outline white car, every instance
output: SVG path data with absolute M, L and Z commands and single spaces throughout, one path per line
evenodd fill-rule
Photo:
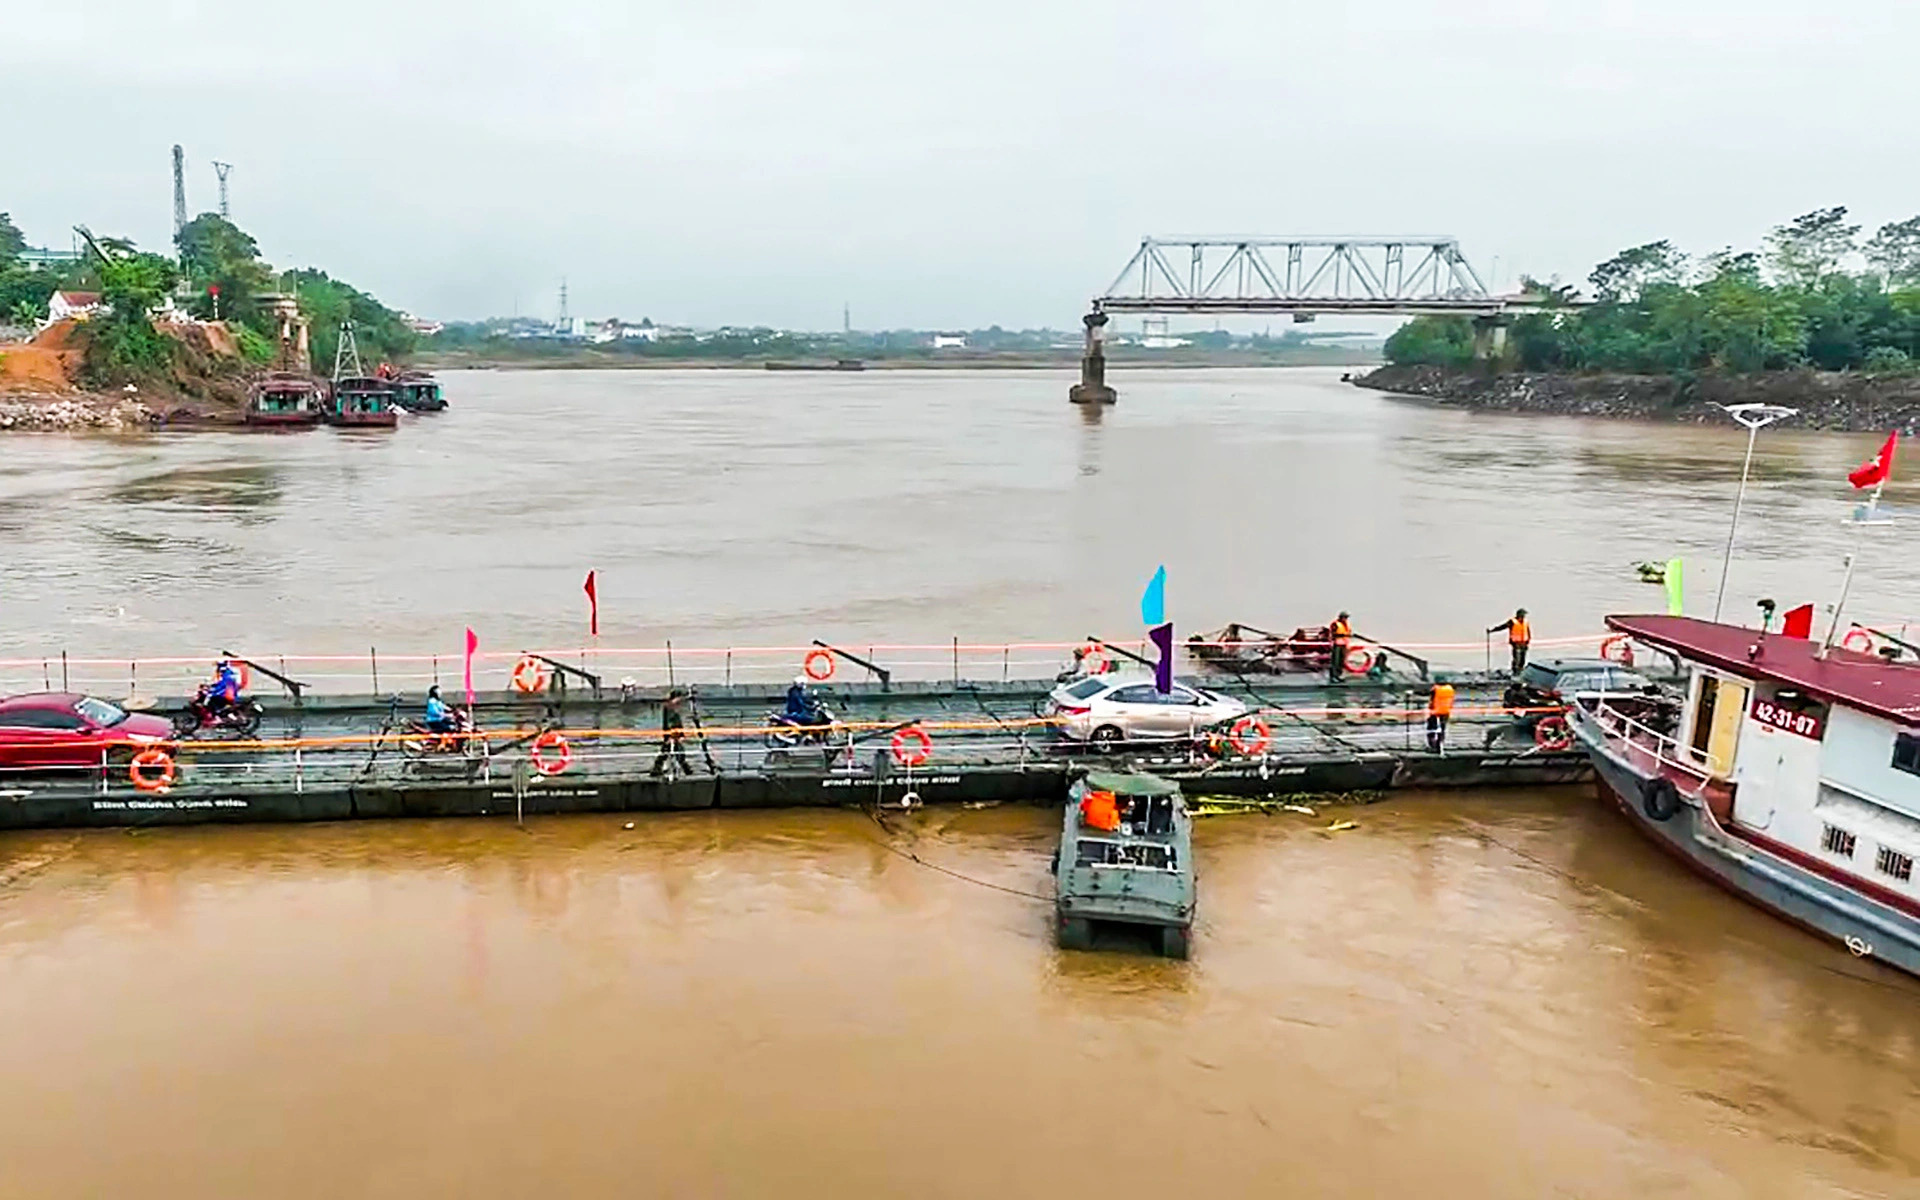
M 1232 697 L 1175 682 L 1165 695 L 1157 690 L 1152 679 L 1135 676 L 1095 675 L 1064 683 L 1050 693 L 1044 714 L 1056 721 L 1061 735 L 1107 749 L 1124 740 L 1189 738 L 1216 725 L 1236 719 L 1249 711 L 1248 705 Z

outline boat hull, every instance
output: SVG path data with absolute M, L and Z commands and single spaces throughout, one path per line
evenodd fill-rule
M 249 412 L 245 417 L 245 425 L 266 428 L 298 429 L 311 428 L 320 424 L 320 416 L 316 413 L 273 414 Z
M 398 423 L 398 414 L 390 411 L 374 413 L 336 413 L 330 419 L 330 423 L 339 428 L 368 428 L 389 429 L 396 428 Z
M 1593 763 L 1599 794 L 1660 847 L 1709 880 L 1820 937 L 1832 939 L 1858 957 L 1872 958 L 1920 977 L 1920 917 L 1796 861 L 1804 855 L 1723 823 L 1706 803 L 1684 796 L 1676 814 L 1664 821 L 1650 817 L 1640 797 L 1656 770 L 1643 753 L 1613 737 L 1591 714 L 1580 713 L 1571 719 L 1576 738 Z

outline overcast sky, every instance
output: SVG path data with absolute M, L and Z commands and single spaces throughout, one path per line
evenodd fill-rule
M 465 0 L 461 3 L 338 0 L 324 7 L 161 0 L 6 0 L 0 15 L 0 204 L 34 241 L 65 245 L 75 222 L 159 248 L 170 238 L 170 145 L 186 147 L 190 211 L 215 207 L 214 158 L 232 162 L 233 215 L 277 265 L 318 265 L 422 316 L 553 315 L 559 278 L 568 277 L 574 315 L 837 328 L 845 300 L 858 327 L 1071 325 L 1148 232 L 1452 232 L 1484 274 L 1583 277 L 1595 261 L 1626 245 L 1668 236 L 1693 252 L 1755 244 L 1769 226 L 1820 205 L 1845 204 L 1869 227 L 1920 212 L 1920 162 L 1913 133 L 1920 3 L 1762 0 L 1359 0 L 1069 4 L 1036 0 L 927 4 L 857 0 Z

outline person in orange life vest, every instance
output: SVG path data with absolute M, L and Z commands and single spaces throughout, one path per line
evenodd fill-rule
M 1517 677 L 1525 667 L 1531 640 L 1526 608 L 1519 608 L 1511 619 L 1488 629 L 1487 633 L 1504 631 L 1508 632 L 1511 657 L 1511 675 Z
M 1454 706 L 1455 690 L 1450 683 L 1436 683 L 1431 693 L 1426 724 L 1428 748 L 1431 753 L 1442 754 L 1448 722 Z
M 1330 645 L 1329 680 L 1336 682 L 1340 680 L 1345 670 L 1345 659 L 1352 636 L 1349 613 L 1343 610 L 1329 627 Z
M 1093 829 L 1109 832 L 1117 830 L 1119 826 L 1117 799 L 1114 793 L 1106 791 L 1092 791 L 1081 801 L 1081 815 L 1083 824 Z

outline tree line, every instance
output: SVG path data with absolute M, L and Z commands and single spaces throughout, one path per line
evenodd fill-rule
M 1525 288 L 1543 299 L 1543 307 L 1512 320 L 1508 353 L 1521 369 L 1540 371 L 1608 371 L 1655 374 L 1710 370 L 1744 373 L 1805 367 L 1837 371 L 1906 372 L 1920 362 L 1920 216 L 1882 226 L 1863 240 L 1861 225 L 1849 223 L 1845 206 L 1807 213 L 1771 230 L 1761 251 L 1721 251 L 1695 259 L 1665 240 L 1632 247 L 1597 265 L 1587 279 L 1591 295 L 1526 279 Z M 1395 364 L 1468 365 L 1474 356 L 1471 320 L 1463 317 L 1421 317 L 1409 322 L 1387 340 L 1387 359 Z
M 261 257 L 255 240 L 225 217 L 206 212 L 185 225 L 176 236 L 173 257 L 141 250 L 127 239 L 88 236 L 89 252 L 77 262 L 46 265 L 24 263 L 25 238 L 4 211 L 0 213 L 0 323 L 32 327 L 45 317 L 49 298 L 55 290 L 98 291 L 108 311 L 90 325 L 88 344 L 88 368 L 103 379 L 130 371 L 164 369 L 172 360 L 178 344 L 156 332 L 145 316 L 169 299 L 198 318 L 225 320 L 247 358 L 262 365 L 274 360 L 279 330 L 263 296 L 292 293 L 310 324 L 311 363 L 323 373 L 331 370 L 341 324 L 351 319 L 365 364 L 401 360 L 415 349 L 417 338 L 400 316 L 363 292 L 314 268 L 277 271 Z

